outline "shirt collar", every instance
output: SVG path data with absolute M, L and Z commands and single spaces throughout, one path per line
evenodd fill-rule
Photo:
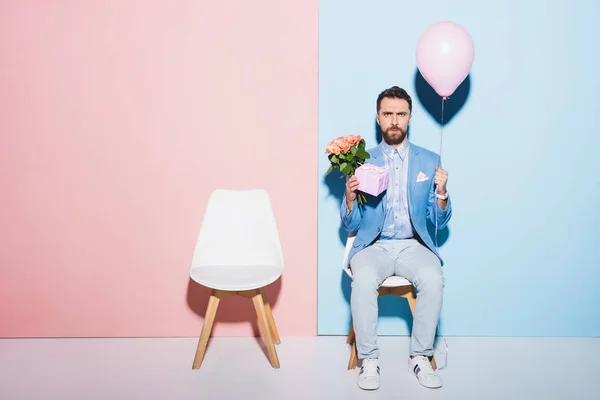
M 381 145 L 380 143 L 381 149 L 385 154 L 391 158 L 393 158 L 394 153 L 397 151 L 399 155 L 402 159 L 404 158 L 408 151 L 408 140 L 405 140 L 402 144 L 402 145 L 397 148 L 394 147 L 389 145 L 382 140 Z

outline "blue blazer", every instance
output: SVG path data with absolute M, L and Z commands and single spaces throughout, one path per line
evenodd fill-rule
M 435 200 L 435 186 L 434 181 L 435 169 L 439 164 L 439 155 L 409 142 L 408 181 L 408 196 L 409 214 L 414 230 L 430 250 L 443 262 L 435 247 L 434 240 L 429 234 L 427 227 L 427 221 L 435 225 L 435 207 L 437 207 L 438 232 L 446 226 L 451 218 L 452 208 L 450 198 L 448 198 L 446 209 L 442 210 Z M 341 207 L 341 223 L 348 232 L 356 232 L 356 236 L 348 257 L 348 263 L 356 253 L 373 243 L 378 237 L 383 227 L 385 216 L 385 206 L 387 202 L 387 190 L 377 197 L 365 194 L 367 200 L 366 204 L 359 206 L 356 199 L 349 215 L 347 214 L 346 197 L 344 192 Z M 371 157 L 364 162 L 373 164 L 382 167 L 386 165 L 383 153 L 380 146 L 368 150 Z M 420 172 L 426 175 L 428 179 L 417 182 L 417 178 Z

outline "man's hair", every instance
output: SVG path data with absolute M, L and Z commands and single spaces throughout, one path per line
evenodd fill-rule
M 392 86 L 394 87 L 389 88 L 380 93 L 377 99 L 377 114 L 380 110 L 381 101 L 385 98 L 394 98 L 403 99 L 407 101 L 409 106 L 409 112 L 412 113 L 412 100 L 408 93 L 403 89 L 397 86 Z

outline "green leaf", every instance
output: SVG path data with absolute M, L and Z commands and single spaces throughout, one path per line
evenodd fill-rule
M 356 145 L 351 147 L 350 152 L 353 156 L 356 155 L 356 154 L 358 150 L 358 149 Z
M 339 162 L 339 158 L 335 155 L 333 155 L 330 160 L 332 164 L 333 163 L 337 163 Z
M 358 145 L 359 149 L 365 149 L 366 145 L 366 143 L 364 139 L 361 139 L 361 140 Z
M 346 160 L 346 155 L 344 153 L 340 153 L 339 158 L 342 160 Z
M 331 165 L 328 170 L 327 169 L 326 175 L 328 175 L 335 169 L 333 165 Z
M 367 159 L 371 157 L 370 156 L 368 152 L 367 152 L 363 149 L 359 149 L 359 150 L 356 155 L 356 157 L 363 159 Z
M 352 172 L 352 168 L 351 166 L 346 164 L 341 171 L 344 175 L 347 175 L 351 173 Z
M 339 168 L 341 172 L 342 171 L 343 173 L 344 168 L 345 168 L 349 165 L 345 162 L 341 164 L 340 164 Z
M 349 154 L 346 155 L 346 160 L 351 161 L 352 161 L 354 157 L 353 155 L 349 153 Z

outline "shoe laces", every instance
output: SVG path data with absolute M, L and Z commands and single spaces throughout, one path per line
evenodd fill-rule
M 362 365 L 361 370 L 361 374 L 365 376 L 366 377 L 377 377 L 379 373 L 379 367 L 376 359 L 364 359 Z

